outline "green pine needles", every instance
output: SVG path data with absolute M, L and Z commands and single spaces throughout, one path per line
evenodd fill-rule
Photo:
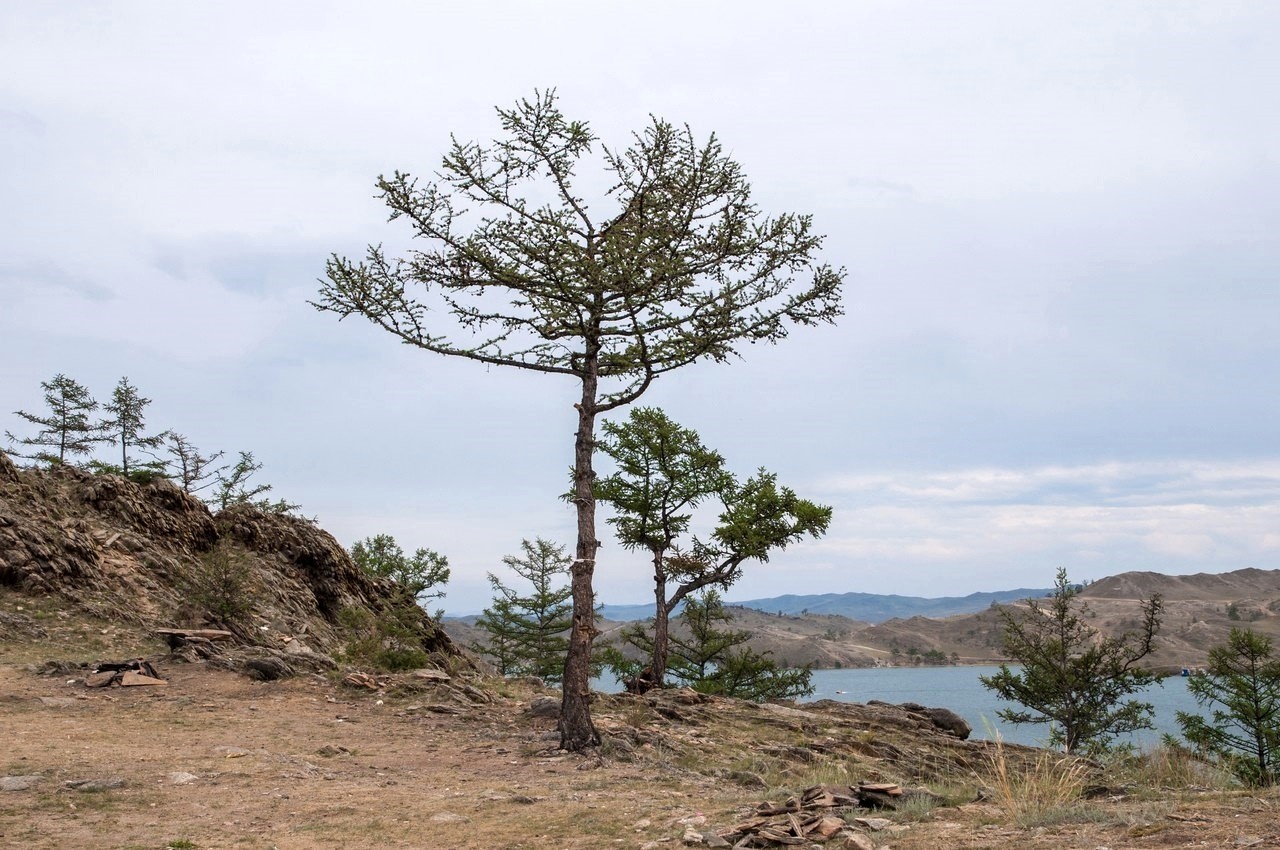
M 1049 742 L 1069 753 L 1104 750 L 1119 735 L 1152 727 L 1153 705 L 1128 697 L 1159 681 L 1160 676 L 1139 663 L 1153 651 L 1163 606 L 1158 594 L 1142 603 L 1142 620 L 1140 630 L 1106 638 L 1084 622 L 1085 607 L 1072 605 L 1080 590 L 1069 582 L 1065 569 L 1058 569 L 1054 592 L 1046 605 L 1031 599 L 1023 611 L 1002 605 L 1005 653 L 1022 667 L 1019 672 L 1004 664 L 995 675 L 980 677 L 982 683 L 1005 700 L 1022 705 L 1022 709 L 1001 709 L 998 715 L 1009 723 L 1052 723 Z

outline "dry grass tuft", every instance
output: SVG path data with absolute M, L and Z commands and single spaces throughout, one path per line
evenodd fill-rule
M 1080 759 L 1045 750 L 1033 761 L 1017 766 L 1007 757 L 1002 739 L 997 735 L 994 739 L 994 746 L 988 754 L 997 801 L 1011 820 L 1019 826 L 1030 827 L 1093 819 L 1092 814 L 1082 802 L 1081 794 L 1089 779 L 1090 767 Z

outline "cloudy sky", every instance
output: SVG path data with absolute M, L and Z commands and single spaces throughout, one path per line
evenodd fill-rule
M 801 494 L 835 507 L 831 533 L 752 569 L 728 598 L 850 590 L 932 596 L 1049 584 L 1059 564 L 1081 579 L 1138 569 L 1175 573 L 1280 566 L 1280 4 L 1268 2 L 835 2 L 118 3 L 60 1 L 0 5 L 0 428 L 24 432 L 12 410 L 41 408 L 40 381 L 65 372 L 104 398 L 123 374 L 151 398 L 150 425 L 181 431 L 203 449 L 253 450 L 268 482 L 346 544 L 380 531 L 448 555 L 455 574 L 444 606 L 452 613 L 477 612 L 489 599 L 484 577 L 527 536 L 573 544 L 573 514 L 558 500 L 571 461 L 573 381 L 450 361 L 399 345 L 365 321 L 338 321 L 309 307 L 329 253 L 359 256 L 369 242 L 405 243 L 373 195 L 376 176 L 399 169 L 429 176 L 450 138 L 488 140 L 498 131 L 492 108 L 555 86 L 565 111 L 617 146 L 655 114 L 719 136 L 747 173 L 763 210 L 812 212 L 829 263 L 847 268 L 846 315 L 836 326 L 804 330 L 728 365 L 699 365 L 666 377 L 645 397 L 719 449 L 742 475 L 764 465 Z M 622 552 L 606 533 L 596 584 L 604 602 L 641 602 L 649 597 L 644 559 Z

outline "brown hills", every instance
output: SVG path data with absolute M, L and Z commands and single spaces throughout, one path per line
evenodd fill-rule
M 1269 635 L 1280 635 L 1280 570 L 1245 569 L 1225 573 L 1172 576 L 1151 572 L 1126 572 L 1091 583 L 1078 598 L 1088 611 L 1088 622 L 1103 634 L 1114 635 L 1138 628 L 1141 601 L 1158 592 L 1164 598 L 1164 615 L 1156 652 L 1149 663 L 1168 671 L 1204 666 L 1209 648 L 1224 643 L 1232 627 L 1247 627 Z M 789 665 L 807 664 L 819 668 L 902 666 L 918 664 L 996 664 L 1006 660 L 1002 653 L 1003 622 L 997 605 L 983 611 L 940 618 L 916 616 L 871 624 L 833 615 L 777 614 L 731 605 L 732 627 L 753 632 L 752 649 L 771 652 L 775 658 Z M 445 626 L 459 641 L 469 643 L 484 637 L 460 621 L 445 621 Z M 605 622 L 604 641 L 624 624 Z

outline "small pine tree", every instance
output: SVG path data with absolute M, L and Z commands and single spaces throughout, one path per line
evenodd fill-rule
M 701 597 L 687 598 L 681 618 L 689 631 L 688 639 L 676 633 L 671 639 L 671 672 L 673 677 L 697 691 L 761 702 L 772 699 L 790 699 L 812 693 L 811 671 L 808 667 L 792 668 L 746 646 L 752 635 L 750 631 L 718 628 L 716 624 L 732 622 L 732 615 L 725 609 L 717 591 L 708 591 Z
M 1005 700 L 1023 705 L 1023 710 L 1003 709 L 997 713 L 1009 723 L 1053 723 L 1049 740 L 1071 754 L 1082 748 L 1104 750 L 1117 735 L 1152 727 L 1153 705 L 1124 698 L 1159 681 L 1160 675 L 1139 665 L 1153 651 L 1163 609 L 1159 594 L 1142 603 L 1143 615 L 1139 631 L 1104 638 L 1082 620 L 1088 608 L 1073 611 L 1072 601 L 1080 589 L 1068 581 L 1066 570 L 1059 568 L 1054 591 L 1046 608 L 1032 599 L 1022 616 L 1003 606 L 999 609 L 1004 622 L 1004 652 L 1021 665 L 1020 673 L 1003 664 L 996 675 L 979 677 L 983 685 Z
M 523 597 L 491 573 L 488 578 L 497 595 L 477 622 L 477 626 L 490 635 L 489 648 L 480 650 L 494 659 L 504 674 L 519 673 L 537 676 L 553 684 L 562 679 L 565 654 L 570 644 L 566 635 L 572 625 L 571 586 L 555 586 L 557 577 L 568 575 L 572 560 L 565 552 L 565 548 L 539 537 L 534 542 L 521 540 L 522 556 L 509 555 L 503 558 L 503 563 L 532 585 L 532 593 Z M 496 652 L 504 653 L 501 660 Z
M 49 381 L 41 383 L 48 412 L 45 416 L 16 410 L 15 415 L 42 429 L 31 437 L 19 438 L 9 431 L 4 434 L 11 443 L 10 453 L 18 457 L 54 466 L 66 463 L 75 456 L 89 454 L 103 438 L 89 417 L 100 406 L 91 396 L 87 388 L 60 372 Z M 25 453 L 30 448 L 35 452 Z
M 263 468 L 263 464 L 255 459 L 252 452 L 240 451 L 238 461 L 227 472 L 225 467 L 217 472 L 217 489 L 208 501 L 211 507 L 223 510 L 233 505 L 250 504 L 268 512 L 284 514 L 296 513 L 300 506 L 279 498 L 274 502 L 264 496 L 274 488 L 269 484 L 251 484 L 250 479 Z
M 491 606 L 485 609 L 475 625 L 486 633 L 485 641 L 472 642 L 470 649 L 489 658 L 502 676 L 516 675 L 522 671 L 525 663 L 522 642 L 526 629 L 526 624 L 512 599 L 504 596 L 498 580 L 492 573 L 487 577 L 498 595 L 493 598 Z
M 150 466 L 153 470 L 159 465 L 153 462 L 142 462 L 131 455 L 131 450 L 153 449 L 159 446 L 166 434 L 145 435 L 145 409 L 152 401 L 141 396 L 135 387 L 130 384 L 127 377 L 122 377 L 113 391 L 111 400 L 103 405 L 103 409 L 110 415 L 98 425 L 106 440 L 119 443 L 121 463 L 117 470 L 126 477 L 140 466 Z M 106 471 L 117 471 L 112 465 L 101 464 L 100 468 Z
M 1280 760 L 1280 659 L 1274 657 L 1272 639 L 1246 629 L 1233 628 L 1226 644 L 1210 648 L 1207 668 L 1190 676 L 1186 687 L 1201 706 L 1215 706 L 1209 719 L 1186 712 L 1176 712 L 1176 718 L 1184 737 L 1202 754 L 1227 765 L 1242 781 L 1252 786 L 1270 786 L 1277 783 Z

